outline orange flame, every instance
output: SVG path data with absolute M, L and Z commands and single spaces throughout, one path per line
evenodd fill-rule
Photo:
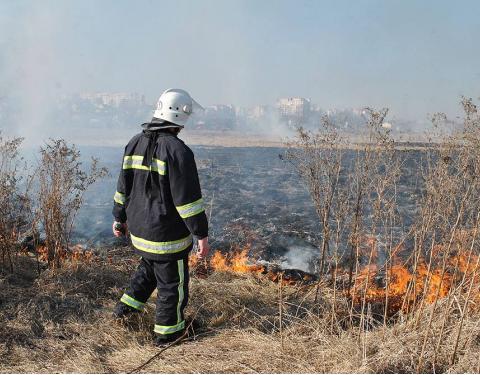
M 250 248 L 247 246 L 242 249 L 233 252 L 233 254 L 224 254 L 217 250 L 213 254 L 208 260 L 200 260 L 194 255 L 190 256 L 189 261 L 189 266 L 195 270 L 195 274 L 199 277 L 206 277 L 210 273 L 214 271 L 223 272 L 228 272 L 240 274 L 252 273 L 257 275 L 262 274 L 262 276 L 267 278 L 274 282 L 280 282 L 286 285 L 295 285 L 299 283 L 311 283 L 314 279 L 313 275 L 305 274 L 286 274 L 281 269 L 275 270 L 266 268 L 262 265 L 255 263 L 248 255 Z
M 92 261 L 96 258 L 93 251 L 88 250 L 84 250 L 81 245 L 78 244 L 69 249 L 69 251 L 65 251 L 65 249 L 59 249 L 57 254 L 62 261 L 67 260 L 73 262 L 83 262 L 88 263 Z M 43 262 L 47 262 L 48 258 L 48 251 L 47 246 L 43 245 L 39 245 L 35 248 L 38 255 L 38 259 Z
M 218 250 L 214 252 L 212 256 L 208 260 L 203 263 L 198 258 L 196 255 L 192 255 L 189 259 L 189 266 L 193 268 L 199 267 L 201 265 L 208 268 L 213 271 L 240 273 L 260 273 L 264 271 L 264 267 L 260 265 L 251 262 L 248 256 L 249 248 L 247 247 L 233 253 L 232 255 L 224 254 Z
M 465 290 L 472 278 L 476 285 L 480 284 L 480 272 L 477 268 L 479 263 L 479 257 L 464 250 L 459 250 L 455 253 L 450 255 L 445 261 L 445 267 L 442 265 L 445 247 L 437 246 L 432 253 L 433 260 L 429 263 L 421 258 L 416 265 L 402 263 L 398 258 L 394 258 L 394 265 L 386 265 L 387 270 L 379 268 L 375 263 L 361 269 L 355 277 L 352 290 L 347 293 L 355 304 L 360 304 L 364 301 L 371 304 L 380 304 L 387 307 L 388 314 L 391 315 L 399 311 L 410 312 L 422 300 L 428 303 L 432 303 L 439 299 L 446 297 L 454 288 L 461 288 Z M 383 285 L 378 285 L 378 280 Z

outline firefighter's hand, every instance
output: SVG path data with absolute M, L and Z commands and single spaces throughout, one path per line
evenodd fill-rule
M 122 223 L 115 221 L 114 221 L 112 226 L 112 230 L 115 237 L 127 236 L 128 234 L 128 228 L 126 223 Z
M 205 238 L 198 240 L 198 249 L 196 254 L 199 259 L 205 258 L 206 257 L 208 253 L 210 248 L 208 242 L 208 237 L 205 237 Z

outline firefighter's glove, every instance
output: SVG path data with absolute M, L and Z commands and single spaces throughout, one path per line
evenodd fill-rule
M 199 259 L 205 258 L 206 257 L 208 253 L 210 248 L 208 242 L 208 237 L 205 237 L 205 238 L 198 240 L 198 247 L 197 252 L 196 254 Z
M 126 223 L 122 223 L 115 221 L 114 221 L 112 226 L 112 230 L 115 237 L 120 237 L 129 235 L 128 234 L 128 228 Z

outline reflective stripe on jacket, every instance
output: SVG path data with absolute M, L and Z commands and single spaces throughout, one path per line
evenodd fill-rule
M 182 257 L 192 246 L 192 235 L 200 239 L 208 236 L 208 226 L 194 155 L 188 146 L 174 135 L 164 130 L 151 131 L 145 130 L 131 139 L 125 149 L 114 199 L 113 213 L 115 220 L 128 223 L 133 246 L 141 255 L 148 259 L 173 259 Z

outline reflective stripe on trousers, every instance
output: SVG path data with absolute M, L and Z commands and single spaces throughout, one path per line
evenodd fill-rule
M 184 329 L 185 327 L 185 321 L 182 315 L 182 306 L 184 299 L 184 292 L 185 270 L 185 265 L 183 259 L 179 259 L 177 262 L 178 273 L 179 277 L 178 291 L 177 314 L 177 324 L 172 326 L 166 326 L 155 324 L 154 328 L 154 332 L 160 334 L 164 335 L 174 333 Z
M 144 307 L 145 303 L 141 302 L 137 300 L 125 293 L 124 293 L 120 301 L 129 306 L 138 310 L 142 311 Z
M 183 330 L 185 327 L 185 322 L 184 320 L 179 323 L 179 324 L 172 326 L 164 326 L 158 325 L 156 324 L 154 328 L 154 332 L 160 334 L 165 335 L 174 333 Z

